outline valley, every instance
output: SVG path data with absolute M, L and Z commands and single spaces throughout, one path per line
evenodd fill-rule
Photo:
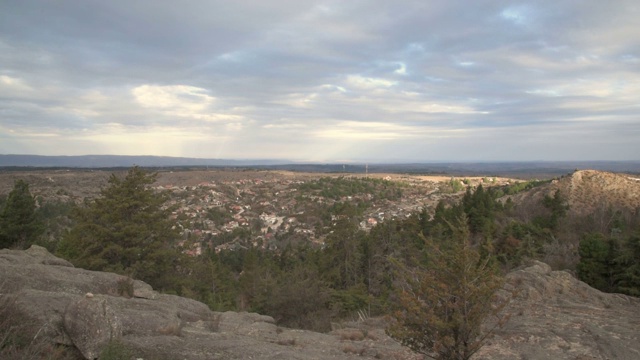
M 462 196 L 467 186 L 508 186 L 525 180 L 494 177 L 455 177 L 440 175 L 411 175 L 387 173 L 361 174 L 295 172 L 279 170 L 228 170 L 160 171 L 153 187 L 158 191 L 170 192 L 170 200 L 166 205 L 172 209 L 172 216 L 184 237 L 181 243 L 187 254 L 200 255 L 206 247 L 217 250 L 254 247 L 273 250 L 282 249 L 288 244 L 297 245 L 306 244 L 322 246 L 343 206 L 352 206 L 360 228 L 367 231 L 377 224 L 386 220 L 407 218 L 425 208 L 432 212 L 439 201 L 454 202 Z M 29 183 L 31 192 L 41 204 L 54 203 L 81 204 L 98 196 L 101 188 L 105 187 L 110 175 L 124 176 L 127 171 L 85 170 L 30 171 L 0 172 L 0 197 L 8 195 L 17 179 L 22 179 Z

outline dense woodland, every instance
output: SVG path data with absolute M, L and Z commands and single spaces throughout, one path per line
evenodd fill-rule
M 332 322 L 356 317 L 394 314 L 402 321 L 412 303 L 406 290 L 420 288 L 419 274 L 433 274 L 448 265 L 437 259 L 451 258 L 449 265 L 459 260 L 473 263 L 475 271 L 483 273 L 486 286 L 478 290 L 487 298 L 499 287 L 501 274 L 524 264 L 529 259 L 541 259 L 554 267 L 572 270 L 583 280 L 600 290 L 640 296 L 640 222 L 637 214 L 628 211 L 603 208 L 587 216 L 571 216 L 563 195 L 559 191 L 547 196 L 535 207 L 521 208 L 507 196 L 545 184 L 541 182 L 522 183 L 509 187 L 467 187 L 461 201 L 454 203 L 440 202 L 432 213 L 427 208 L 404 219 L 389 219 L 365 232 L 358 227 L 357 215 L 360 210 L 357 203 L 339 203 L 318 216 L 334 219 L 323 247 L 292 243 L 278 251 L 266 251 L 250 248 L 218 252 L 210 250 L 201 256 L 186 256 L 176 244 L 180 236 L 169 216 L 171 209 L 164 206 L 168 195 L 148 188 L 155 180 L 154 174 L 133 167 L 124 179 L 113 175 L 99 197 L 80 206 L 63 203 L 46 203 L 32 197 L 25 181 L 17 181 L 13 191 L 0 201 L 0 243 L 2 247 L 24 248 L 33 243 L 41 244 L 80 267 L 95 270 L 110 271 L 144 280 L 160 291 L 190 297 L 206 303 L 214 310 L 254 311 L 272 316 L 283 326 L 324 331 L 330 330 Z M 321 182 L 310 183 L 307 190 L 333 188 L 329 196 L 341 197 L 371 190 L 372 183 L 361 180 L 335 182 L 327 178 Z M 384 196 L 397 197 L 403 193 L 400 188 L 387 188 Z M 412 329 L 409 324 L 395 332 L 400 338 Z M 424 343 L 411 346 L 434 346 L 434 339 L 427 339 Z M 51 233 L 64 235 L 51 242 Z M 455 280 L 450 279 L 443 287 L 451 286 Z M 211 218 L 228 215 L 212 213 Z M 428 284 L 438 278 L 426 277 Z

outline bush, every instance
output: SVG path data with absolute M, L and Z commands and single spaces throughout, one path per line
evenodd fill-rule
M 133 297 L 134 293 L 134 282 L 132 278 L 128 277 L 121 277 L 117 282 L 117 291 L 118 295 L 128 298 L 129 298 Z
M 101 352 L 99 358 L 101 360 L 130 360 L 133 356 L 132 352 L 128 347 L 117 340 L 112 340 Z

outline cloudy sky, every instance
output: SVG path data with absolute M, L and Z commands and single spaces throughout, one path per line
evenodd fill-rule
M 89 154 L 152 155 L 238 159 L 286 159 L 302 161 L 396 161 L 640 160 L 640 2 L 636 0 L 534 0 L 525 1 L 345 0 L 206 0 L 194 1 L 134 0 L 64 1 L 1 0 L 0 5 L 0 154 L 84 155 Z

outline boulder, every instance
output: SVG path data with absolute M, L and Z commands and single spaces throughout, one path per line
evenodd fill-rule
M 67 307 L 64 316 L 64 329 L 69 336 L 72 342 L 80 351 L 86 359 L 97 359 L 102 351 L 109 343 L 113 339 L 119 339 L 122 335 L 122 324 L 118 315 L 106 298 L 101 297 L 97 298 L 91 295 L 71 302 Z

